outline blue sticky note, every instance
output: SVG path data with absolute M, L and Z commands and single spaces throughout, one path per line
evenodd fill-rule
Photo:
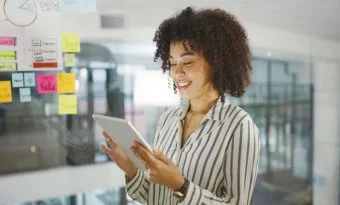
M 23 73 L 12 73 L 12 86 L 15 87 L 23 87 L 24 85 Z
M 96 0 L 61 0 L 60 3 L 61 11 L 64 12 L 96 12 Z
M 31 72 L 33 73 L 24 73 L 24 83 L 25 87 L 35 87 L 35 73 Z
M 23 102 L 30 102 L 31 100 L 31 92 L 30 88 L 21 88 L 19 89 L 20 97 L 20 101 Z

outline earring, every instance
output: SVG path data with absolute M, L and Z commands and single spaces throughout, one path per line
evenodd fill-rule
M 173 85 L 174 94 L 177 94 L 177 87 L 174 82 Z
M 168 76 L 168 88 L 171 89 L 171 76 L 169 71 Z

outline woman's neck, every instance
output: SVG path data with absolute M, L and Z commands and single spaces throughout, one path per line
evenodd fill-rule
M 218 93 L 209 93 L 211 94 L 207 94 L 198 98 L 192 99 L 190 101 L 190 111 L 194 113 L 197 113 L 206 114 L 216 102 L 217 101 L 219 97 Z

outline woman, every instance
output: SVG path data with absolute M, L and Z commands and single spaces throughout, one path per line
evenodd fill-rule
M 213 204 L 220 205 L 225 204 L 240 205 L 250 204 L 252 194 L 257 173 L 260 145 L 257 128 L 248 114 L 240 108 L 230 104 L 225 94 L 240 98 L 250 83 L 251 68 L 250 64 L 251 56 L 245 32 L 243 28 L 232 15 L 220 9 L 196 11 L 189 7 L 176 16 L 165 20 L 159 27 L 154 37 L 157 47 L 154 60 L 161 59 L 163 72 L 169 72 L 173 82 L 175 92 L 179 91 L 180 96 L 188 102 L 185 106 L 171 109 L 162 115 L 158 124 L 155 137 L 154 151 L 150 152 L 137 142 L 131 147 L 134 152 L 144 163 L 149 172 L 146 173 L 138 169 L 117 146 L 105 132 L 104 135 L 109 143 L 111 149 L 103 145 L 102 147 L 126 174 L 127 192 L 134 200 L 152 205 L 161 205 L 182 204 L 186 205 L 207 204 Z

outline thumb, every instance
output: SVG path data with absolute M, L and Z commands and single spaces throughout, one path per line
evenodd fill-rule
M 154 152 L 155 157 L 160 160 L 166 164 L 169 164 L 169 160 L 170 161 L 162 152 L 157 149 L 154 149 L 153 154 Z

